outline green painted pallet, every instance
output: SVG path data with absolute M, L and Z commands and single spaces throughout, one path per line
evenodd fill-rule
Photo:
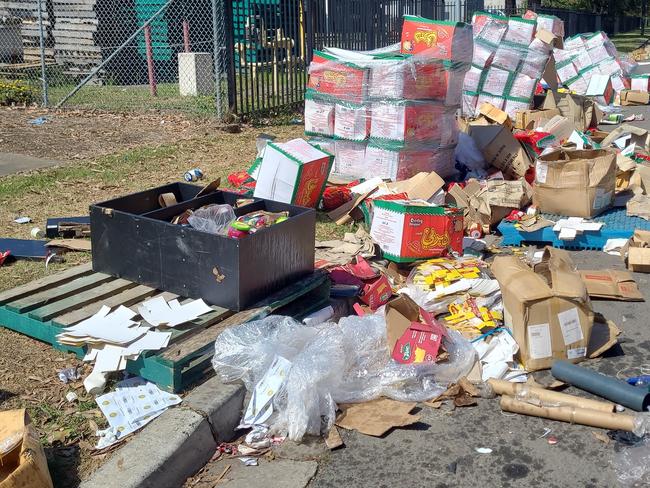
M 187 300 L 173 294 L 100 273 L 93 272 L 90 264 L 85 264 L 0 293 L 0 325 L 31 337 L 48 343 L 58 349 L 74 353 L 81 358 L 85 353 L 84 349 L 60 345 L 55 337 L 63 328 L 90 317 L 104 305 L 115 307 L 122 305 L 137 311 L 138 304 L 155 296 L 162 296 L 166 299 L 178 298 L 183 302 Z M 214 340 L 227 327 L 262 318 L 272 313 L 285 314 L 300 318 L 326 305 L 329 298 L 329 280 L 325 272 L 317 272 L 275 293 L 248 310 L 237 312 L 214 306 L 213 311 L 190 323 L 175 328 L 168 347 L 163 350 L 143 353 L 138 359 L 127 363 L 127 371 L 156 383 L 160 388 L 172 392 L 181 391 L 211 374 L 210 362 L 212 357 Z

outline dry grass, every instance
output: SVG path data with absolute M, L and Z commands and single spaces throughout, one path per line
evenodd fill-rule
M 214 129 L 209 121 L 190 122 L 177 116 L 164 119 L 176 125 L 177 132 L 167 124 L 152 124 L 153 116 L 114 116 L 110 114 L 68 113 L 55 115 L 51 121 L 36 129 L 25 122 L 42 112 L 38 111 L 5 111 L 0 118 L 0 151 L 17 152 L 60 160 L 64 163 L 60 167 L 0 178 L 0 237 L 30 238 L 30 229 L 36 225 L 44 230 L 47 217 L 85 215 L 91 203 L 182 179 L 183 172 L 194 167 L 201 167 L 207 179 L 224 178 L 231 172 L 247 168 L 255 156 L 255 139 L 261 129 L 245 128 L 238 134 L 228 134 Z M 103 459 L 91 456 L 91 446 L 95 441 L 93 430 L 102 420 L 91 397 L 84 396 L 80 382 L 73 386 L 82 401 L 75 405 L 67 404 L 64 397 L 69 388 L 58 381 L 55 374 L 63 367 L 82 364 L 72 356 L 55 351 L 49 346 L 0 328 L 0 409 L 27 407 L 38 428 L 50 462 L 50 468 L 58 487 L 76 487 Z M 89 260 L 90 254 L 69 253 L 62 264 L 51 264 L 47 270 L 43 262 L 20 261 L 0 267 L 0 290 L 8 289 Z M 270 126 L 263 130 L 283 140 L 302 136 L 302 126 Z M 336 226 L 320 215 L 316 233 L 322 239 L 340 236 L 346 229 Z M 17 216 L 30 216 L 34 222 L 21 225 L 12 221 Z

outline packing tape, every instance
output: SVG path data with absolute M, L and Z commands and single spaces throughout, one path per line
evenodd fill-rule
M 170 193 L 164 193 L 160 195 L 159 196 L 158 200 L 159 204 L 162 208 L 165 208 L 170 206 L 175 205 L 178 203 L 174 194 L 175 193 L 168 192 Z

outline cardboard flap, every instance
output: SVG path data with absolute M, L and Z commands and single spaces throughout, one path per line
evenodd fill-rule
M 567 251 L 546 246 L 542 260 L 542 264 L 547 263 L 551 281 L 550 284 L 554 294 L 557 296 L 573 298 L 583 301 L 587 301 L 587 291 L 584 283 L 580 275 L 576 270 L 575 266 Z M 538 269 L 536 265 L 535 272 Z
M 619 138 L 629 134 L 636 138 L 635 142 L 640 142 L 640 144 L 645 150 L 647 143 L 648 131 L 645 129 L 627 124 L 623 124 L 612 131 L 601 143 L 604 148 L 610 145 Z
M 413 322 L 417 322 L 419 318 L 420 308 L 409 296 L 403 294 L 387 303 L 385 307 L 385 312 L 387 332 L 387 341 L 389 352 L 392 352 L 394 346 L 411 324 Z
M 502 289 L 506 289 L 512 294 L 521 302 L 525 302 L 547 298 L 553 295 L 552 290 L 541 276 L 537 274 L 521 260 L 514 256 L 497 256 L 491 267 L 492 272 Z
M 439 175 L 434 172 L 421 172 L 406 180 L 387 184 L 387 187 L 397 193 L 407 193 L 410 198 L 417 200 L 428 200 L 434 196 L 438 191 L 444 187 L 445 182 Z

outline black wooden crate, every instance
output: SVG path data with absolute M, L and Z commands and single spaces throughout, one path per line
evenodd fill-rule
M 203 298 L 206 302 L 232 310 L 239 311 L 255 303 L 281 288 L 313 272 L 314 266 L 315 210 L 262 199 L 234 210 L 237 216 L 260 210 L 274 212 L 289 211 L 289 219 L 241 239 L 234 239 L 202 232 L 187 226 L 171 224 L 169 220 L 189 208 L 195 209 L 211 203 L 228 203 L 233 205 L 241 195 L 221 190 L 194 199 L 200 188 L 194 185 L 177 183 L 95 204 L 90 207 L 93 270 L 192 298 Z M 158 194 L 174 192 L 179 203 L 168 208 L 159 208 Z

